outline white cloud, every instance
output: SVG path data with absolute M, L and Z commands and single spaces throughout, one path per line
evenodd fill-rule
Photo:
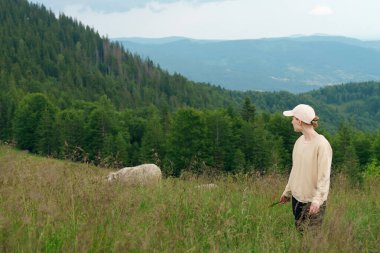
M 314 6 L 312 10 L 311 10 L 309 14 L 319 16 L 326 15 L 330 15 L 334 13 L 334 12 L 329 6 L 317 5 L 315 6 Z
M 69 6 L 80 4 L 98 12 L 110 13 L 117 12 L 124 12 L 136 8 L 142 8 L 148 4 L 154 2 L 160 4 L 165 4 L 179 2 L 179 1 L 191 3 L 198 4 L 209 2 L 219 2 L 222 0 L 28 0 L 29 2 L 40 3 L 51 9 L 55 12 L 60 12 Z
M 376 14 L 380 6 L 380 0 L 364 0 L 367 4 L 354 0 L 324 0 L 325 4 L 313 5 L 313 1 L 297 0 L 169 0 L 61 0 L 70 3 L 65 5 L 63 12 L 67 15 L 73 17 L 98 31 L 101 35 L 105 35 L 111 38 L 122 37 L 151 37 L 181 36 L 199 39 L 241 39 L 290 36 L 296 34 L 308 35 L 319 33 L 334 35 L 341 35 L 361 38 L 377 38 L 380 33 L 380 27 L 373 25 L 380 23 L 380 16 Z M 104 9 L 94 4 L 102 2 L 107 3 L 121 3 L 118 5 L 110 5 L 114 10 Z M 122 8 L 121 4 L 128 4 L 128 8 Z M 314 18 L 322 15 L 325 18 Z
M 251 14 L 249 8 L 241 10 L 241 7 L 236 0 L 219 1 L 192 0 L 194 1 L 179 1 L 168 3 L 153 1 L 146 3 L 143 7 L 133 8 L 127 11 L 109 13 L 97 11 L 91 8 L 80 5 L 74 5 L 66 6 L 64 12 L 70 16 L 76 17 L 84 23 L 95 27 L 102 34 L 106 34 L 110 37 L 114 37 L 129 36 L 153 37 L 176 36 L 183 36 L 199 38 L 206 38 L 210 36 L 217 36 L 221 37 L 222 34 L 231 31 L 239 31 L 244 27 L 237 22 L 244 22 Z M 241 0 L 247 2 L 248 0 Z

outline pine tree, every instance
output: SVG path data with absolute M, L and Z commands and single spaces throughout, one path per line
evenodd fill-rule
M 372 151 L 372 155 L 373 159 L 377 159 L 375 160 L 380 161 L 380 132 L 378 132 L 374 141 L 373 142 L 371 149 Z
M 113 153 L 115 156 L 115 160 L 118 164 L 123 165 L 125 166 L 129 164 L 130 160 L 129 158 L 129 154 L 131 146 L 129 140 L 129 134 L 126 134 L 122 132 L 118 132 L 116 136 L 114 138 L 113 149 Z
M 45 95 L 38 93 L 30 94 L 25 96 L 17 110 L 14 123 L 14 137 L 18 148 L 28 150 L 34 152 L 39 152 L 43 153 L 52 151 L 54 149 L 43 147 L 43 144 L 51 143 L 52 146 L 52 139 L 58 139 L 59 130 L 58 132 L 55 128 L 54 134 L 50 129 L 55 127 L 55 114 L 56 110 L 52 104 Z
M 369 134 L 359 133 L 355 135 L 353 139 L 353 143 L 355 150 L 356 153 L 359 160 L 360 166 L 364 166 L 370 162 L 371 154 L 371 142 L 368 135 Z
M 231 157 L 234 153 L 233 151 L 234 147 L 232 146 L 233 142 L 232 135 L 232 120 L 225 110 L 214 110 L 212 111 L 206 111 L 205 115 L 207 130 L 207 135 L 206 144 L 210 153 L 212 156 L 209 165 L 220 170 L 229 170 L 231 166 L 228 161 L 228 157 Z
M 256 110 L 255 106 L 251 103 L 251 100 L 247 97 L 245 97 L 244 103 L 243 105 L 241 114 L 243 119 L 247 122 L 251 122 L 254 121 Z
M 350 182 L 354 185 L 361 185 L 363 181 L 362 169 L 365 168 L 360 166 L 360 162 L 353 144 L 353 138 L 354 132 L 352 128 L 346 123 L 342 123 L 342 124 L 333 143 L 334 156 L 333 157 L 333 162 L 338 171 L 341 171 L 348 175 Z
M 342 123 L 337 134 L 334 139 L 332 144 L 334 152 L 333 161 L 334 165 L 336 165 L 338 169 L 343 167 L 343 165 L 350 154 L 350 151 L 354 151 L 354 148 L 352 146 L 353 135 L 353 131 L 351 127 L 346 123 Z M 353 149 L 349 149 L 351 146 Z
M 231 171 L 236 172 L 242 172 L 244 171 L 246 166 L 245 157 L 244 153 L 238 148 L 234 151 L 231 167 Z
M 255 157 L 254 150 L 254 144 L 255 146 L 254 139 L 254 129 L 253 124 L 244 121 L 244 122 L 240 131 L 240 144 L 239 146 L 241 150 L 244 154 L 246 165 L 245 171 L 248 172 L 253 170 L 254 168 L 254 155 Z
M 205 120 L 203 114 L 199 111 L 190 108 L 188 109 L 179 109 L 174 116 L 171 131 L 169 137 L 168 156 L 169 160 L 173 162 L 174 166 L 174 175 L 179 176 L 182 170 L 192 170 L 197 173 L 202 172 L 202 161 L 206 161 L 211 155 L 207 152 L 207 148 L 205 144 L 206 130 Z
M 12 141 L 13 135 L 12 123 L 15 113 L 17 106 L 17 95 L 14 93 L 10 91 L 6 92 L 0 92 L 0 140 L 9 142 Z
M 142 137 L 141 150 L 141 161 L 145 163 L 154 163 L 161 167 L 161 162 L 165 155 L 165 147 L 164 134 L 161 123 L 161 119 L 159 118 L 158 114 L 153 114 L 147 121 L 144 136 Z
M 57 127 L 56 114 L 55 110 L 49 110 L 49 108 L 45 108 L 45 109 L 42 113 L 37 130 L 37 137 L 38 137 L 36 145 L 38 153 L 51 156 L 51 155 L 58 156 L 60 152 L 60 132 Z
M 294 132 L 293 126 L 288 118 L 278 113 L 274 113 L 271 117 L 267 125 L 268 130 L 275 136 L 273 137 L 280 139 L 283 147 L 277 149 L 281 152 L 280 155 L 280 159 L 283 163 L 281 167 L 288 168 L 286 169 L 290 172 L 292 164 L 292 153 L 293 147 L 295 142 L 299 136 L 299 133 Z
M 271 148 L 269 145 L 269 139 L 267 131 L 264 128 L 264 124 L 261 119 L 257 120 L 254 126 L 253 133 L 253 148 L 252 150 L 254 154 L 253 159 L 253 164 L 256 170 L 262 174 L 263 174 L 268 171 L 268 170 L 270 163 L 270 156 Z
M 68 109 L 61 111 L 58 115 L 58 124 L 61 131 L 61 138 L 63 157 L 75 161 L 85 161 L 88 159 L 87 155 L 84 150 L 85 146 L 85 114 L 84 110 Z
M 113 138 L 111 137 L 117 135 L 119 126 L 115 109 L 109 100 L 106 96 L 102 96 L 97 103 L 97 107 L 91 113 L 89 117 L 89 121 L 87 125 L 87 134 L 85 142 L 86 142 L 86 149 L 88 152 L 91 160 L 96 160 L 96 163 L 100 163 L 102 159 L 107 158 L 110 154 L 110 145 L 108 142 Z

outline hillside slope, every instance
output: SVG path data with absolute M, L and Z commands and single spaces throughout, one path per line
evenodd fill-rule
M 286 184 L 286 177 L 277 175 L 266 176 L 258 178 L 249 176 L 221 177 L 212 181 L 219 186 L 213 189 L 198 188 L 198 185 L 209 183 L 210 178 L 193 178 L 189 180 L 171 178 L 163 179 L 159 187 L 131 187 L 121 184 L 109 184 L 103 180 L 109 170 L 81 164 L 33 156 L 4 146 L 0 146 L 0 252 L 12 252 L 16 249 L 21 252 L 184 252 L 192 251 L 199 252 L 213 251 L 218 252 L 310 252 L 379 252 L 380 248 L 378 241 L 379 232 L 378 225 L 380 209 L 378 198 L 380 187 L 380 181 L 375 179 L 366 181 L 366 188 L 353 190 L 345 179 L 340 176 L 332 178 L 332 190 L 330 195 L 322 233 L 317 237 L 306 234 L 301 238 L 294 227 L 290 205 L 267 207 L 276 200 Z M 281 235 L 281 243 L 277 243 Z
M 60 107 L 69 107 L 73 100 L 80 100 L 93 101 L 106 94 L 118 108 L 145 106 L 153 104 L 159 107 L 175 108 L 182 106 L 191 106 L 204 108 L 225 106 L 231 102 L 227 92 L 220 88 L 212 88 L 208 85 L 203 85 L 192 82 L 180 75 L 170 75 L 158 67 L 151 61 L 143 60 L 138 56 L 122 49 L 119 44 L 110 42 L 107 38 L 103 38 L 94 30 L 64 15 L 57 17 L 43 6 L 29 3 L 25 0 L 0 0 L 0 65 L 1 73 L 0 86 L 2 91 L 9 90 L 14 90 L 19 96 L 30 92 L 42 92 L 59 101 Z

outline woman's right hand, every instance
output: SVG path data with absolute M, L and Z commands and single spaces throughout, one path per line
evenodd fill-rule
M 283 204 L 284 204 L 290 201 L 290 198 L 286 196 L 282 195 L 280 199 L 280 203 Z

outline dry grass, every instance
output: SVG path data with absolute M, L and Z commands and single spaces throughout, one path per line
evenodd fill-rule
M 377 200 L 380 187 L 379 180 L 367 181 L 363 190 L 351 190 L 344 177 L 334 178 L 324 224 L 320 233 L 306 233 L 303 237 L 298 234 L 293 225 L 293 219 L 289 205 L 268 207 L 281 194 L 287 178 L 275 175 L 258 178 L 240 176 L 220 178 L 212 182 L 205 179 L 182 180 L 178 179 L 164 179 L 161 185 L 156 187 L 130 187 L 120 184 L 107 184 L 103 177 L 108 174 L 109 170 L 73 163 L 37 157 L 2 146 L 0 150 L 0 252 L 380 252 L 380 206 Z M 211 189 L 197 188 L 195 186 L 205 183 L 215 183 L 219 187 Z

